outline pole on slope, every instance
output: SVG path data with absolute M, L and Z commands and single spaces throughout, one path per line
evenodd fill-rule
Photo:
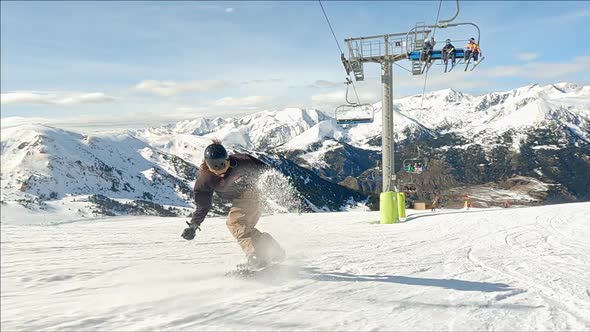
M 404 219 L 406 218 L 405 203 L 405 194 L 402 192 L 397 192 L 398 214 L 400 219 Z
M 392 191 L 393 187 L 394 172 L 393 163 L 393 138 L 392 89 L 393 82 L 392 77 L 392 61 L 384 59 L 381 63 L 382 71 L 381 75 L 382 81 L 382 153 L 383 176 L 382 191 L 380 195 L 380 223 L 385 224 L 395 223 L 398 219 L 397 195 Z M 388 36 L 385 36 L 385 59 L 389 54 L 389 47 Z

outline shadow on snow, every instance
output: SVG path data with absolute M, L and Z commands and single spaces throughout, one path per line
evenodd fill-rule
M 357 275 L 348 273 L 336 272 L 320 272 L 318 268 L 312 268 L 308 267 L 303 269 L 303 273 L 310 278 L 314 280 L 325 281 L 356 282 L 382 282 L 409 285 L 437 287 L 464 291 L 495 292 L 510 291 L 515 289 L 504 283 L 496 283 L 469 281 L 456 279 L 444 279 L 424 278 L 388 275 Z

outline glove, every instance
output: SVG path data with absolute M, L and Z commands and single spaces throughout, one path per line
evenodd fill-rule
M 193 240 L 196 234 L 196 232 L 197 228 L 200 232 L 200 227 L 198 226 L 195 227 L 195 226 L 188 222 L 186 222 L 189 227 L 184 229 L 183 233 L 180 236 L 187 240 Z

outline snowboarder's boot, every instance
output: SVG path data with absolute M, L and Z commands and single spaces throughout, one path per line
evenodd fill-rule
M 255 244 L 257 255 L 270 263 L 279 263 L 283 261 L 286 256 L 285 252 L 278 243 L 270 234 L 266 233 L 261 233 L 256 240 L 256 246 Z
M 263 269 L 267 266 L 269 265 L 269 261 L 261 258 L 259 256 L 255 255 L 249 255 L 247 258 L 247 267 L 252 270 L 259 270 Z
M 270 257 L 272 263 L 280 263 L 285 260 L 286 256 L 285 250 L 280 247 L 279 247 L 275 249 L 274 255 Z

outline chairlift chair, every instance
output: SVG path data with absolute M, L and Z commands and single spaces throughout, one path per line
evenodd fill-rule
M 371 170 L 369 175 L 371 180 L 375 182 L 383 181 L 382 180 L 382 172 L 378 165 L 377 167 Z
M 427 160 L 424 158 L 413 158 L 411 159 L 407 159 L 403 160 L 403 167 L 405 172 L 413 174 L 420 174 L 424 172 L 427 168 Z
M 336 114 L 336 120 L 337 124 L 353 124 L 368 123 L 372 123 L 374 119 L 374 107 L 369 104 L 345 104 L 337 107 L 335 112 Z
M 346 78 L 346 95 L 345 97 L 347 104 L 341 105 L 336 108 L 335 113 L 336 124 L 351 124 L 372 123 L 374 119 L 375 108 L 370 104 L 353 103 L 348 100 L 348 96 L 349 86 L 353 82 L 348 78 Z
M 477 44 L 480 45 L 480 28 L 474 23 L 469 22 L 461 23 L 450 23 L 459 15 L 459 4 L 457 0 L 456 5 L 456 13 L 452 18 L 445 20 L 440 20 L 434 25 L 417 24 L 406 34 L 406 45 L 413 45 L 412 49 L 407 50 L 408 55 L 408 59 L 412 61 L 412 75 L 420 75 L 426 73 L 432 64 L 434 60 L 439 60 L 443 61 L 442 49 L 432 50 L 429 59 L 430 65 L 424 61 L 425 57 L 422 53 L 423 42 L 419 38 L 428 37 L 427 29 L 436 28 L 444 29 L 445 28 L 467 25 L 473 26 L 477 31 Z M 466 70 L 470 59 L 465 59 L 465 50 L 461 48 L 455 48 L 455 58 L 457 61 L 450 71 L 461 62 L 463 58 L 467 64 L 465 70 Z M 479 60 L 478 65 L 485 58 L 483 57 Z M 472 67 L 471 71 L 476 68 L 477 64 Z
M 400 187 L 401 191 L 405 193 L 410 194 L 414 193 L 417 191 L 417 187 L 414 183 L 410 182 L 410 183 L 401 184 Z
M 421 157 L 420 150 L 418 146 L 418 156 L 414 158 L 404 159 L 403 162 L 403 168 L 405 172 L 413 174 L 420 174 L 426 170 L 428 165 L 428 162 L 426 158 Z

